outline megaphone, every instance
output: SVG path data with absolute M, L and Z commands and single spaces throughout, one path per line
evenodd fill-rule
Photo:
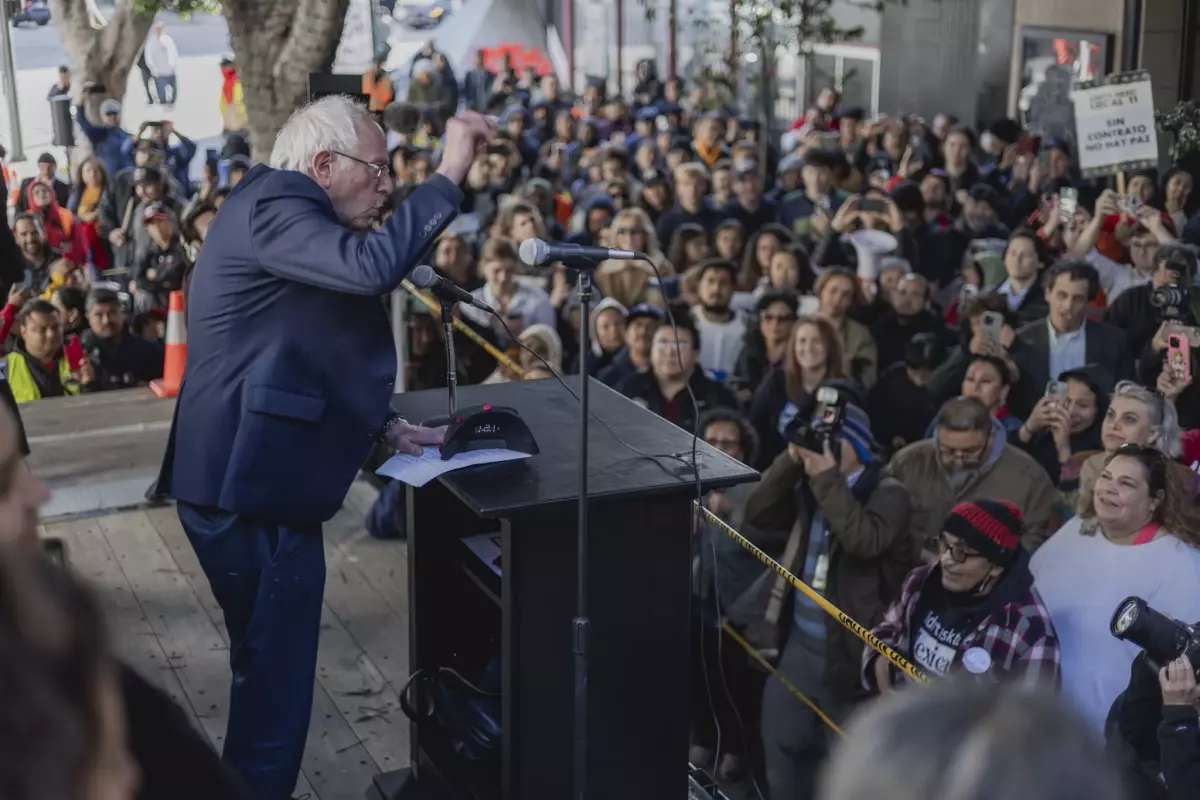
M 841 241 L 851 244 L 855 249 L 857 256 L 857 273 L 860 283 L 873 283 L 878 279 L 880 257 L 896 251 L 899 242 L 891 233 L 870 229 L 863 229 L 843 236 Z

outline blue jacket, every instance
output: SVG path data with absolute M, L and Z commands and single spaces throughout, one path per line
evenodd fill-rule
M 381 231 L 358 236 L 339 222 L 327 194 L 307 175 L 260 166 L 253 167 L 224 202 L 197 261 L 188 297 L 189 359 L 159 482 L 160 490 L 180 500 L 281 523 L 305 525 L 327 521 L 337 511 L 389 413 L 397 362 L 390 325 L 380 296 L 392 292 L 456 214 L 462 198 L 459 188 L 436 174 L 400 205 Z
M 195 142 L 176 132 L 177 144 L 167 147 L 165 155 L 165 164 L 171 175 L 183 190 L 183 199 L 190 199 L 194 193 L 189 172 L 190 163 L 195 156 L 198 148 Z M 131 135 L 122 145 L 122 154 L 130 164 L 134 164 L 134 148 L 137 142 Z
M 103 163 L 110 177 L 124 169 L 133 166 L 132 147 L 132 135 L 119 127 L 110 127 L 106 125 L 95 125 L 87 119 L 83 106 L 79 105 L 76 109 L 76 121 L 92 146 L 93 152 Z M 131 143 L 128 151 L 125 146 L 127 141 Z

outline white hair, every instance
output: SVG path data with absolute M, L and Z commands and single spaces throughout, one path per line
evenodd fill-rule
M 335 151 L 348 152 L 354 149 L 360 139 L 360 123 L 377 124 L 364 106 L 345 95 L 330 95 L 310 103 L 294 112 L 278 133 L 270 158 L 270 166 L 276 169 L 304 172 L 310 172 L 313 157 L 320 151 Z

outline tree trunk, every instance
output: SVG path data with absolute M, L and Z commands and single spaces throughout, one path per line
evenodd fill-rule
M 260 162 L 268 161 L 278 131 L 293 112 L 307 101 L 309 73 L 328 71 L 333 63 L 341 36 L 349 0 L 221 0 L 242 84 L 249 123 L 253 160 Z
M 105 98 L 123 100 L 129 75 L 141 47 L 148 35 L 154 20 L 154 15 L 135 11 L 133 0 L 118 0 L 116 7 L 103 26 L 93 27 L 99 21 L 89 9 L 90 3 L 86 0 L 49 0 L 52 14 L 72 70 L 72 82 L 76 100 L 88 100 L 87 110 L 90 118 L 98 123 L 98 106 Z M 105 91 L 84 99 L 78 89 L 87 81 L 103 84 Z

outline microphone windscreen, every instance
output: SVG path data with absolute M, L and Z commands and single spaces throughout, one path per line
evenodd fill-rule
M 437 280 L 437 276 L 434 270 L 428 265 L 423 264 L 415 267 L 409 275 L 408 278 L 411 283 L 419 288 L 432 288 L 435 284 Z
M 522 262 L 530 267 L 542 266 L 548 262 L 549 258 L 549 246 L 542 240 L 533 238 L 522 242 L 519 248 L 519 256 Z

